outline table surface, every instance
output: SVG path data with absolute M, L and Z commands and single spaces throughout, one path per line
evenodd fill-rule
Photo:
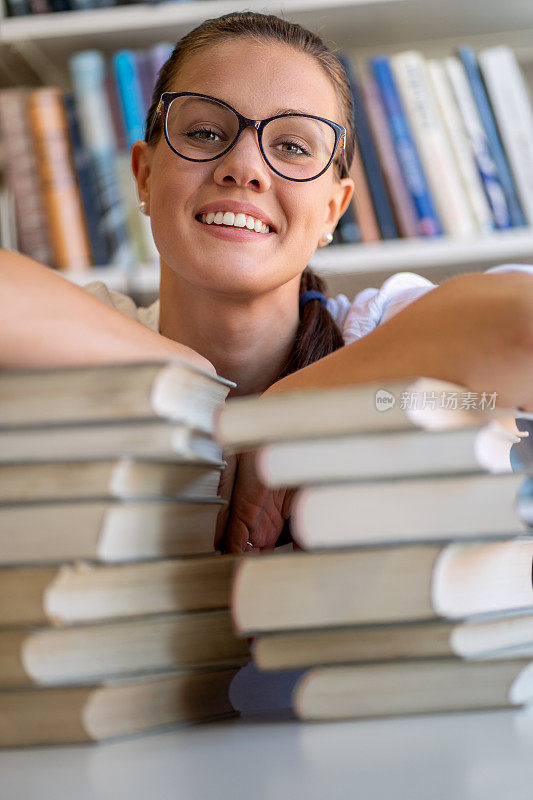
M 109 800 L 214 800 L 249 798 L 255 800 L 319 800 L 355 797 L 359 800 L 530 800 L 533 796 L 533 706 L 525 709 L 432 715 L 333 723 L 304 723 L 278 718 L 230 720 L 120 740 L 105 744 L 7 750 L 0 753 L 0 798 L 4 800 Z

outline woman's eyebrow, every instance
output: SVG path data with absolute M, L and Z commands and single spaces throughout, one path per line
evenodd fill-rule
M 271 116 L 274 116 L 288 114 L 309 114 L 312 113 L 306 110 L 289 108 L 280 108 L 275 110 Z

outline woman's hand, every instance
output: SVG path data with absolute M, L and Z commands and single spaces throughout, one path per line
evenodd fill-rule
M 219 490 L 219 495 L 229 502 L 229 506 L 221 511 L 218 519 L 215 546 L 229 552 L 235 553 L 253 550 L 272 550 L 280 536 L 290 513 L 290 507 L 294 490 L 277 489 L 272 491 L 261 484 L 255 468 L 255 452 L 246 452 L 236 456 L 229 457 L 227 466 L 222 475 Z

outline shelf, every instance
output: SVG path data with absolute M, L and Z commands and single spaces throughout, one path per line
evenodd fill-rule
M 159 41 L 175 40 L 207 18 L 219 16 L 230 11 L 251 10 L 273 13 L 300 22 L 341 47 L 364 55 L 384 49 L 391 51 L 415 45 L 423 50 L 434 50 L 438 43 L 446 41 L 449 47 L 466 39 L 475 46 L 477 40 L 481 46 L 497 42 L 514 44 L 518 57 L 533 60 L 533 3 L 522 0 L 473 0 L 469 3 L 462 0 L 330 0 L 287 0 L 283 2 L 248 0 L 197 0 L 193 2 L 144 3 L 82 11 L 24 16 L 4 19 L 0 32 L 0 47 L 15 52 L 38 48 L 42 55 L 57 69 L 65 69 L 69 56 L 77 50 L 96 46 L 108 54 L 121 47 L 146 47 Z
M 455 271 L 466 271 L 472 268 L 517 261 L 533 263 L 533 228 L 513 230 L 477 238 L 449 238 L 398 240 L 357 245 L 340 245 L 318 249 L 309 265 L 322 275 L 365 275 L 394 273 L 400 271 L 419 271 L 426 275 L 437 274 L 444 268 L 456 268 Z M 135 270 L 128 271 L 115 267 L 94 269 L 76 273 L 61 273 L 79 286 L 97 280 L 102 280 L 110 289 L 124 293 L 139 294 L 156 294 L 159 289 L 159 265 L 144 265 Z

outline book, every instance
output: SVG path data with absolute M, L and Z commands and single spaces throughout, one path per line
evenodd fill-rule
M 499 46 L 482 49 L 477 56 L 484 83 L 510 167 L 516 191 L 526 219 L 529 225 L 533 225 L 533 111 L 529 91 L 515 55 L 509 47 Z
M 318 553 L 293 552 L 243 559 L 236 571 L 232 589 L 231 608 L 236 631 L 242 635 L 252 635 L 266 632 L 427 620 L 436 618 L 462 619 L 479 615 L 502 615 L 506 613 L 530 613 L 533 602 L 531 571 L 533 540 L 525 538 L 487 542 L 409 545 L 353 550 L 330 550 Z
M 412 198 L 407 188 L 394 147 L 393 141 L 388 126 L 385 111 L 375 80 L 368 74 L 362 78 L 361 85 L 362 94 L 370 126 L 390 200 L 400 236 L 405 237 L 415 237 L 417 233 L 417 216 Z
M 113 566 L 81 562 L 59 566 L 0 567 L 0 627 L 34 626 L 53 625 L 58 626 L 146 616 L 228 608 L 231 577 L 239 557 L 218 555 L 159 560 Z
M 57 368 L 13 369 L 3 371 L 0 375 L 0 428 L 103 422 L 114 420 L 140 420 L 144 421 L 165 418 L 209 433 L 213 430 L 215 409 L 223 403 L 233 383 L 225 379 L 210 374 L 192 365 L 177 359 L 169 361 Z
M 147 422 L 142 421 L 60 426 L 49 426 L 41 428 L 32 428 L 30 436 L 27 429 L 0 429 L 0 463 L 17 462 L 26 462 L 104 459 L 118 458 L 122 456 L 153 459 L 210 463 L 218 465 L 222 462 L 222 450 L 208 433 L 193 430 L 185 424 L 169 422 L 165 420 L 151 420 Z
M 135 265 L 135 253 L 129 237 L 125 211 L 119 188 L 119 180 L 116 164 L 117 149 L 105 85 L 106 66 L 103 54 L 95 50 L 77 52 L 69 59 L 69 66 L 76 99 L 83 141 L 89 152 L 97 184 L 100 211 L 110 250 L 112 264 L 128 267 Z
M 413 659 L 447 658 L 476 659 L 531 658 L 533 654 L 533 616 L 528 615 L 509 618 L 453 623 L 440 620 L 423 622 L 335 628 L 276 633 L 260 636 L 253 640 L 252 653 L 254 662 L 259 669 L 270 671 L 300 669 L 313 666 Z
M 434 236 L 442 234 L 442 228 L 419 156 L 394 78 L 389 57 L 380 56 L 369 60 L 370 67 L 377 84 L 386 111 L 388 122 L 399 162 L 416 210 L 418 219 L 418 233 L 422 236 Z
M 512 223 L 507 200 L 500 181 L 496 166 L 489 145 L 463 64 L 457 57 L 449 57 L 444 60 L 445 70 L 458 106 L 483 185 L 496 228 L 505 229 L 512 227 Z
M 430 59 L 427 63 L 429 78 L 454 157 L 464 192 L 469 204 L 478 229 L 483 233 L 491 232 L 495 227 L 492 215 L 470 143 L 468 139 L 463 121 L 444 68 L 443 63 L 435 59 Z
M 207 669 L 245 663 L 249 657 L 247 641 L 234 636 L 228 610 L 144 618 L 129 621 L 77 626 L 58 629 L 53 628 L 0 630 L 0 689 L 21 688 L 25 686 L 53 686 L 89 683 L 148 672 L 161 672 L 176 669 Z
M 334 547 L 373 546 L 391 543 L 477 539 L 522 535 L 528 532 L 527 522 L 520 518 L 521 500 L 526 502 L 526 514 L 530 513 L 533 484 L 520 474 L 505 474 L 497 475 L 475 474 L 452 475 L 447 474 L 436 477 L 406 478 L 306 487 L 297 492 L 292 504 L 291 528 L 296 541 L 307 549 Z
M 0 464 L 0 503 L 18 503 L 51 500 L 103 499 L 168 498 L 195 500 L 207 498 L 216 498 L 222 466 L 197 464 L 124 458 L 90 461 L 24 462 Z
M 259 449 L 256 456 L 256 465 L 259 478 L 264 485 L 274 488 L 364 480 L 459 473 L 469 473 L 485 470 L 498 473 L 512 471 L 510 459 L 510 439 L 500 439 L 490 426 L 444 431 L 431 431 L 419 430 L 313 438 L 267 444 Z M 0 448 L 3 438 L 0 433 Z
M 394 662 L 383 664 L 338 666 L 310 669 L 297 681 L 292 699 L 296 716 L 303 720 L 341 719 L 461 710 L 506 708 L 521 705 L 530 701 L 533 694 L 533 670 L 529 659 L 515 659 L 506 661 L 470 662 L 443 659 L 424 662 Z
M 0 692 L 0 717 L 3 722 L 0 732 L 0 747 L 42 744 L 60 744 L 101 740 L 188 722 L 195 722 L 233 715 L 234 711 L 229 699 L 229 686 L 236 673 L 235 668 L 194 673 L 178 673 L 119 681 L 110 681 L 99 685 L 80 687 L 42 688 Z
M 28 115 L 38 163 L 47 219 L 51 240 L 55 268 L 62 270 L 83 270 L 91 267 L 92 257 L 80 194 L 73 165 L 66 113 L 63 103 L 61 90 L 52 88 L 42 88 L 30 91 L 28 98 Z
M 354 151 L 349 176 L 354 182 L 356 188 L 351 201 L 352 208 L 359 231 L 360 238 L 362 242 L 373 242 L 381 239 L 381 235 L 368 185 L 368 183 L 360 153 L 357 137 L 354 142 Z
M 269 442 L 365 433 L 407 430 L 419 427 L 435 430 L 480 425 L 492 418 L 508 418 L 515 413 L 504 409 L 489 410 L 490 403 L 475 402 L 468 404 L 472 397 L 463 387 L 441 381 L 419 379 L 415 381 L 397 381 L 385 384 L 370 384 L 298 391 L 260 396 L 231 398 L 216 416 L 216 439 L 225 447 L 235 450 L 251 449 Z
M 63 97 L 67 119 L 74 167 L 76 172 L 91 249 L 93 266 L 106 266 L 110 260 L 110 254 L 107 240 L 100 215 L 96 179 L 91 163 L 89 153 L 82 140 L 76 106 L 76 101 L 73 93 L 67 92 Z
M 472 47 L 463 46 L 458 49 L 458 55 L 465 69 L 472 93 L 487 139 L 490 152 L 496 167 L 497 174 L 506 199 L 512 226 L 525 226 L 525 221 L 523 212 L 518 200 L 514 183 L 510 172 L 508 163 L 502 145 L 491 107 L 480 72 L 476 57 Z
M 405 51 L 391 58 L 392 68 L 406 115 L 410 124 L 415 144 L 445 233 L 454 236 L 473 235 L 476 231 L 476 227 L 460 182 L 456 167 L 430 83 L 425 59 L 420 52 L 413 51 Z
M 342 54 L 339 58 L 346 73 L 352 95 L 354 107 L 354 121 L 357 141 L 372 201 L 380 232 L 380 239 L 393 239 L 398 237 L 397 230 L 382 174 L 374 142 L 367 117 L 359 80 L 353 61 L 347 54 Z M 356 182 L 356 194 L 360 189 Z
M 30 130 L 27 108 L 28 89 L 24 87 L 0 90 L 0 135 L 6 184 L 12 198 L 15 212 L 18 249 L 43 264 L 53 267 L 53 256 L 46 215 L 37 159 Z
M 224 502 L 210 499 L 200 502 L 161 500 L 126 501 L 104 501 L 36 502 L 0 506 L 0 566 L 85 560 L 111 563 L 214 553 L 214 546 L 217 516 Z

